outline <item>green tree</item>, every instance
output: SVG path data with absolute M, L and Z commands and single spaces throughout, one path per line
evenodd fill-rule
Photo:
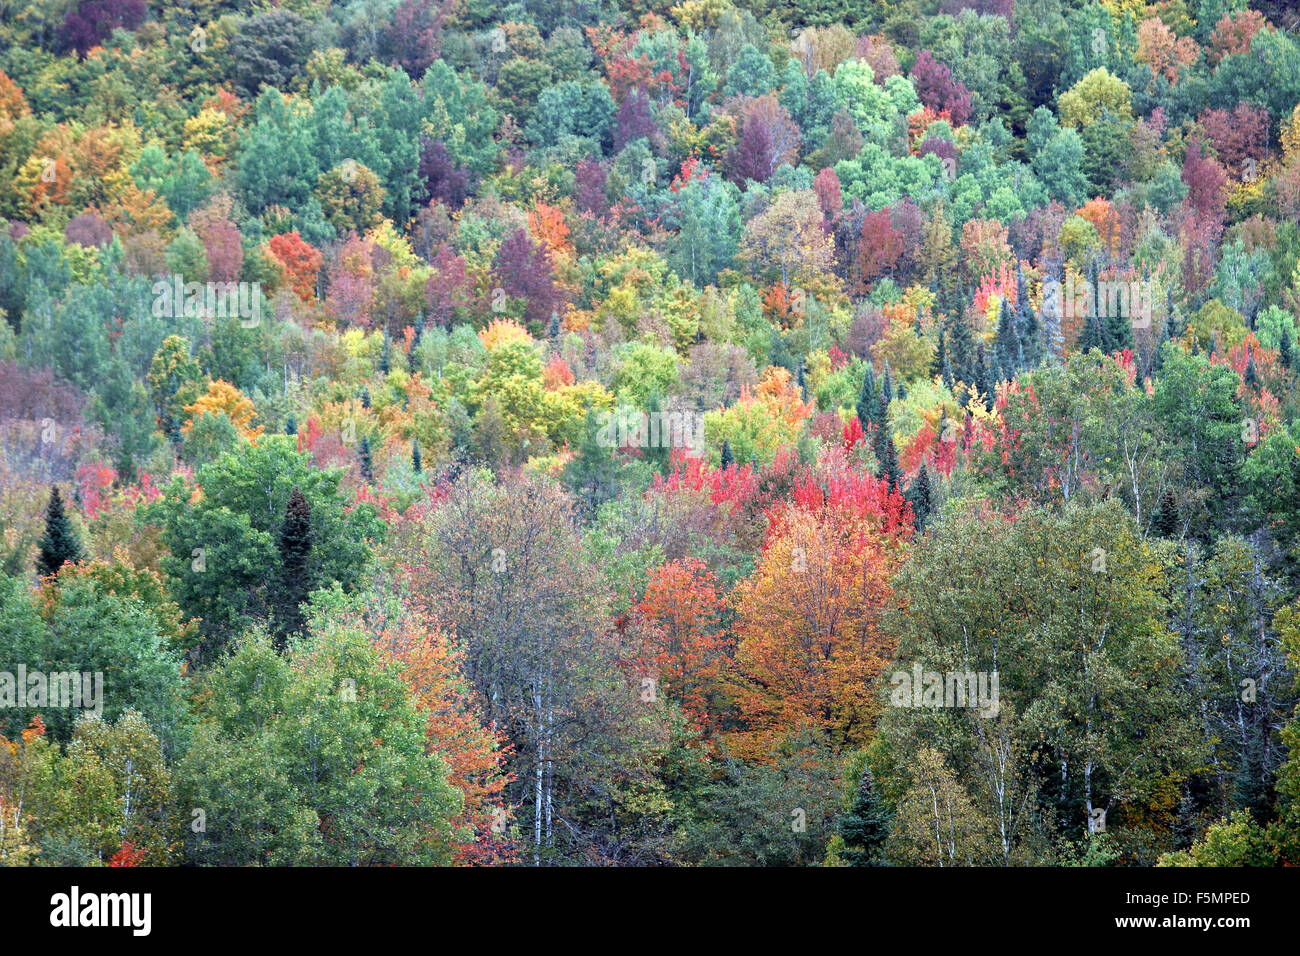
M 447 781 L 447 768 L 442 759 L 425 751 L 426 714 L 417 710 L 400 675 L 382 665 L 369 638 L 346 628 L 312 624 L 309 635 L 279 655 L 268 637 L 255 632 L 240 641 L 230 656 L 201 677 L 199 723 L 192 744 L 176 768 L 181 806 L 203 809 L 203 827 L 185 830 L 185 859 L 200 865 L 304 865 L 323 866 L 434 865 L 450 863 L 461 796 Z
M 864 766 L 855 792 L 852 807 L 840 818 L 839 831 L 844 843 L 844 848 L 839 854 L 852 866 L 871 866 L 884 864 L 884 845 L 889 836 L 893 815 L 883 804 L 876 790 L 874 779 L 869 766 Z
M 63 500 L 57 486 L 52 486 L 46 509 L 44 535 L 40 541 L 36 565 L 37 573 L 42 576 L 54 575 L 65 563 L 80 561 L 84 555 L 80 541 L 65 512 Z

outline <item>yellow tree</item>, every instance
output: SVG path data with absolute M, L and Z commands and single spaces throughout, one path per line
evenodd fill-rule
M 183 410 L 188 413 L 188 418 L 182 428 L 182 433 L 187 435 L 197 419 L 204 414 L 225 414 L 235 426 L 242 438 L 252 440 L 262 434 L 264 427 L 251 425 L 256 413 L 253 403 L 234 385 L 219 379 L 209 382 L 207 390 Z

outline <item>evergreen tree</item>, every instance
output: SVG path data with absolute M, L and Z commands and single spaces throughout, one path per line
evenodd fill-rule
M 911 504 L 913 510 L 915 527 L 918 532 L 923 531 L 929 517 L 931 509 L 931 489 L 927 466 L 923 461 L 921 467 L 908 489 L 907 498 Z
M 852 807 L 840 820 L 839 830 L 845 845 L 841 855 L 850 866 L 881 866 L 888 865 L 884 857 L 884 846 L 892 826 L 892 815 L 882 802 L 876 792 L 873 776 L 868 766 L 863 768 Z
M 548 338 L 552 344 L 557 343 L 561 332 L 561 326 L 558 314 L 558 310 L 553 309 L 548 326 Z
M 1017 326 L 1017 319 L 1007 299 L 1003 298 L 1000 302 L 998 324 L 994 346 L 994 357 L 1001 377 L 1012 378 L 1025 364 L 1025 357 Z
M 797 366 L 793 355 L 789 348 L 786 340 L 777 328 L 773 327 L 770 342 L 770 352 L 769 365 L 785 368 L 793 374 L 796 370 Z
M 732 466 L 735 462 L 734 456 L 728 440 L 724 439 L 720 452 L 720 467 L 724 470 Z
M 1050 270 L 1049 278 L 1045 278 L 1042 300 L 1041 324 L 1044 353 L 1043 358 L 1049 363 L 1058 364 L 1062 361 L 1064 349 L 1064 340 L 1061 321 L 1062 293 L 1060 281 L 1060 268 L 1058 264 Z
M 1290 337 L 1289 330 L 1284 326 L 1282 329 L 1279 344 L 1279 360 L 1281 365 L 1285 368 L 1290 369 L 1294 369 L 1294 355 L 1293 344 Z
M 364 482 L 368 484 L 373 482 L 374 478 L 371 448 L 368 436 L 362 436 L 359 448 L 359 457 L 361 476 Z
M 984 367 L 980 350 L 976 348 L 975 338 L 969 326 L 958 314 L 950 316 L 947 329 L 948 333 L 948 358 L 953 379 L 969 384 L 975 384 Z
M 886 359 L 883 370 L 878 405 L 878 409 L 883 417 L 888 411 L 889 406 L 894 397 L 894 392 L 891 373 L 888 362 Z
M 1258 392 L 1261 386 L 1261 382 L 1258 375 L 1253 353 L 1251 353 L 1248 359 L 1247 365 L 1243 375 L 1244 384 L 1252 390 Z
M 594 517 L 599 507 L 616 495 L 618 469 L 611 440 L 602 440 L 600 421 L 594 409 L 588 409 L 576 456 L 565 467 L 563 477 L 566 485 L 574 492 L 579 508 L 586 517 Z
M 897 487 L 901 476 L 896 449 L 892 436 L 887 405 L 878 408 L 878 415 L 872 435 L 873 450 L 878 461 L 877 477 L 887 482 L 888 487 L 892 489 Z
M 1177 503 L 1171 490 L 1165 489 L 1159 497 L 1157 507 L 1152 520 L 1152 530 L 1154 534 L 1166 538 L 1174 538 L 1179 532 L 1179 517 Z
M 412 465 L 414 473 L 418 474 L 422 474 L 422 457 L 418 438 L 414 438 L 412 448 Z
M 660 473 L 667 471 L 671 456 L 670 442 L 672 437 L 661 424 L 658 434 L 652 431 L 647 438 L 647 446 L 644 450 L 644 459 Z M 661 421 L 662 403 L 657 392 L 652 392 L 647 396 L 645 407 L 649 422 Z M 652 441 L 655 437 L 658 441 Z
M 1107 354 L 1106 341 L 1106 331 L 1094 308 L 1090 310 L 1085 320 L 1084 327 L 1078 341 L 1079 352 L 1085 352 L 1095 348 Z
M 359 394 L 360 401 L 363 409 L 370 409 L 372 406 L 372 398 L 367 386 L 363 386 Z
M 389 337 L 386 328 L 383 337 L 383 342 L 379 366 L 380 371 L 384 376 L 388 375 L 391 369 Z
M 983 343 L 979 343 L 976 350 L 976 358 L 975 373 L 971 381 L 974 386 L 974 392 L 971 397 L 971 402 L 977 399 L 991 405 L 992 393 L 987 359 Z
M 796 383 L 800 389 L 802 401 L 808 402 L 808 390 L 806 380 L 805 368 L 806 362 L 802 357 L 799 362 Z
M 1021 345 L 1024 367 L 1034 368 L 1041 363 L 1043 350 L 1041 341 L 1039 320 L 1030 302 L 1028 288 L 1022 265 L 1017 261 L 1017 300 L 1015 312 L 1017 337 Z
M 298 428 L 295 417 L 293 415 L 289 415 L 286 419 L 284 427 L 284 433 L 289 436 L 297 436 L 298 432 Z
M 1085 353 L 1091 349 L 1098 349 L 1104 354 L 1109 354 L 1110 350 L 1107 327 L 1101 320 L 1098 309 L 1097 274 L 1095 264 L 1090 264 L 1085 279 L 1090 293 L 1087 297 L 1087 312 L 1084 322 L 1084 327 L 1078 342 L 1079 351 Z
M 865 432 L 873 419 L 876 406 L 876 386 L 872 365 L 868 362 L 865 369 L 863 381 L 856 406 L 856 414 Z
M 1133 339 L 1132 322 L 1131 313 L 1132 303 L 1129 303 L 1127 308 L 1111 308 L 1108 304 L 1105 325 L 1106 339 L 1109 352 L 1120 351 L 1133 348 Z
M 413 353 L 420 343 L 425 329 L 425 323 L 422 310 L 420 311 L 415 322 L 411 346 L 411 352 Z
M 41 576 L 56 574 L 64 563 L 81 561 L 84 556 L 80 542 L 65 512 L 62 496 L 57 486 L 52 486 L 46 511 L 45 530 L 39 545 L 39 552 L 35 568 Z
M 931 365 L 931 377 L 938 376 L 944 377 L 944 383 L 950 387 L 950 380 L 951 370 L 948 366 L 945 339 L 945 329 L 941 327 L 939 333 L 935 356 Z
M 1153 353 L 1150 372 L 1154 378 L 1163 366 L 1165 355 L 1165 346 L 1170 340 L 1170 331 L 1171 319 L 1167 316 L 1162 325 L 1161 337 L 1157 344 Z
M 277 541 L 280 562 L 279 577 L 271 597 L 272 610 L 277 632 L 277 645 L 282 648 L 288 638 L 301 633 L 305 624 L 301 606 L 314 586 L 311 556 L 314 538 L 310 506 L 299 487 L 295 486 L 291 491 Z

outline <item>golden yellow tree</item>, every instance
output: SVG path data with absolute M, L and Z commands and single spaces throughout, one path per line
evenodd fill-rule
M 253 403 L 235 386 L 223 380 L 214 380 L 209 383 L 206 391 L 193 403 L 184 407 L 189 416 L 182 428 L 182 433 L 187 435 L 197 419 L 204 414 L 225 414 L 235 426 L 242 438 L 250 440 L 262 435 L 263 427 L 251 425 L 256 413 Z

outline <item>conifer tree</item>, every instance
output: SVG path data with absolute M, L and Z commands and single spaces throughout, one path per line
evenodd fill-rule
M 1162 325 L 1161 337 L 1156 346 L 1152 357 L 1151 368 L 1151 374 L 1154 378 L 1163 365 L 1165 356 L 1164 352 L 1166 343 L 1170 342 L 1170 331 L 1171 319 L 1167 316 Z
M 878 415 L 872 435 L 873 450 L 878 461 L 877 477 L 885 481 L 890 489 L 897 488 L 901 476 L 896 449 L 892 436 L 887 405 L 878 408 Z
M 734 456 L 728 440 L 724 439 L 720 453 L 720 467 L 724 470 L 732 466 L 735 462 Z
M 1171 490 L 1165 489 L 1159 497 L 1157 507 L 1152 519 L 1152 532 L 1160 537 L 1171 538 L 1178 534 L 1179 518 L 1177 503 Z
M 1015 310 L 1017 336 L 1021 346 L 1023 358 L 1023 367 L 1033 368 L 1040 364 L 1042 357 L 1042 344 L 1040 338 L 1040 327 L 1038 318 L 1029 300 L 1028 286 L 1021 263 L 1017 260 L 1017 300 Z
M 856 406 L 856 414 L 865 432 L 873 419 L 876 406 L 876 387 L 873 368 L 869 361 L 865 370 L 863 381 Z
M 931 376 L 943 376 L 945 384 L 950 386 L 948 379 L 951 373 L 948 363 L 945 340 L 945 329 L 941 327 L 939 333 L 935 356 L 931 365 Z
M 976 346 L 975 338 L 968 324 L 959 315 L 955 314 L 949 317 L 947 346 L 949 363 L 954 380 L 975 384 L 983 365 L 982 358 Z
M 371 448 L 368 436 L 362 436 L 359 448 L 359 457 L 361 476 L 364 482 L 368 484 L 374 481 L 373 466 Z
M 887 866 L 884 855 L 884 846 L 892 827 L 892 815 L 880 799 L 876 791 L 872 774 L 869 767 L 865 767 L 860 778 L 852 807 L 840 820 L 839 830 L 845 845 L 841 855 L 850 866 Z
M 314 586 L 311 564 L 311 554 L 314 540 L 310 506 L 299 487 L 295 486 L 291 491 L 277 539 L 280 562 L 279 577 L 271 598 L 272 609 L 277 631 L 277 643 L 282 648 L 288 638 L 301 633 L 305 623 L 301 606 Z
M 1108 353 L 1133 348 L 1132 320 L 1131 315 L 1132 304 L 1130 302 L 1127 308 L 1113 308 L 1107 307 L 1107 315 L 1105 321 L 1106 342 L 1108 347 Z
M 422 457 L 418 438 L 414 438 L 412 446 L 412 465 L 414 473 L 418 474 L 422 474 Z
M 62 496 L 57 486 L 52 486 L 50 498 L 47 505 L 44 534 L 40 542 L 36 570 L 42 577 L 57 573 L 65 563 L 81 561 L 84 556 L 80 542 L 65 512 Z
M 1045 279 L 1042 300 L 1041 323 L 1044 351 L 1043 358 L 1049 363 L 1059 364 L 1063 358 L 1064 342 L 1061 321 L 1061 292 L 1059 266 L 1052 270 L 1050 278 Z
M 613 497 L 617 489 L 617 466 L 611 441 L 602 440 L 600 420 L 595 410 L 589 408 L 586 417 L 576 456 L 566 465 L 563 476 L 566 484 L 573 490 L 581 511 L 588 517 L 594 516 L 601 505 Z
M 1279 344 L 1279 360 L 1281 365 L 1285 368 L 1290 369 L 1294 369 L 1294 354 L 1293 345 L 1288 329 L 1284 326 L 1282 329 Z
M 1244 384 L 1252 390 L 1258 392 L 1261 386 L 1261 382 L 1258 375 L 1253 353 L 1249 356 L 1246 368 L 1243 375 Z
M 284 433 L 289 436 L 297 436 L 298 432 L 298 428 L 295 417 L 293 415 L 289 415 L 286 419 L 284 429 Z
M 1094 348 L 1099 350 L 1104 354 L 1110 354 L 1107 329 L 1100 317 L 1098 309 L 1097 282 L 1097 275 L 1095 264 L 1090 264 L 1085 279 L 1087 289 L 1090 290 L 1087 296 L 1087 311 L 1082 332 L 1079 338 L 1078 347 L 1082 354 Z
M 927 466 L 923 461 L 921 467 L 908 490 L 907 497 L 912 506 L 915 527 L 918 532 L 923 531 L 930 515 L 931 507 L 931 489 Z
M 978 399 L 986 403 L 991 403 L 992 390 L 990 384 L 988 365 L 983 343 L 977 346 L 976 353 L 975 372 L 972 382 L 974 386 L 974 392 L 971 397 L 972 401 Z
M 1003 298 L 1000 302 L 998 324 L 994 346 L 994 357 L 1002 377 L 1011 378 L 1025 365 L 1025 357 L 1017 326 L 1017 320 L 1007 299 Z

